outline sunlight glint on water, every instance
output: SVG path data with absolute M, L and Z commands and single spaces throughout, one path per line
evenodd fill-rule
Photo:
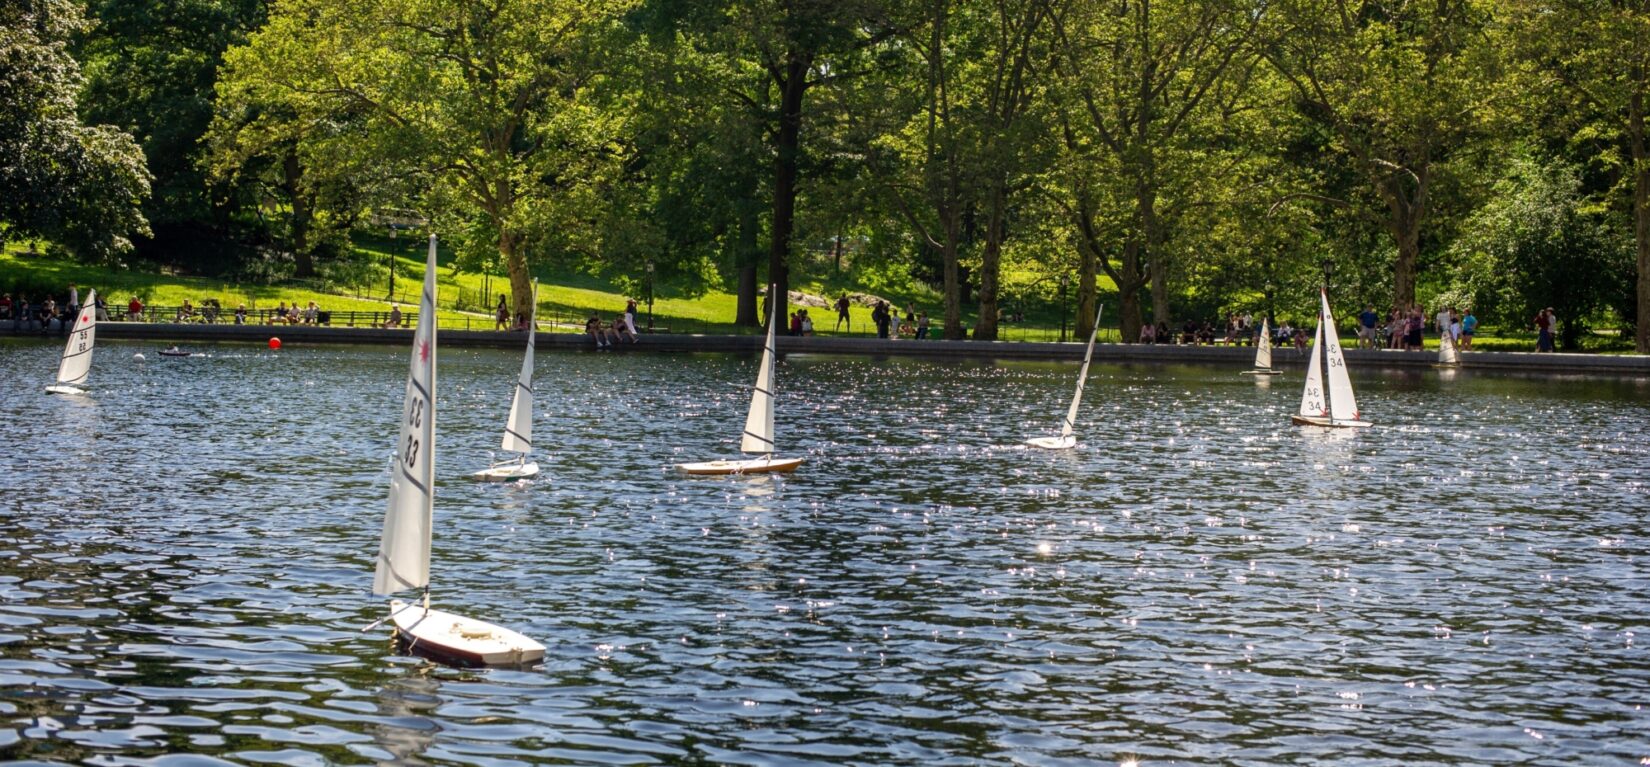
M 1354 381 L 1376 429 L 1313 434 L 1288 426 L 1299 380 L 1255 382 L 1226 369 L 1095 366 L 1073 452 L 1026 451 L 1020 440 L 1057 431 L 1077 365 L 790 357 L 779 370 L 779 443 L 809 461 L 791 478 L 682 479 L 668 465 L 733 455 L 755 359 L 722 355 L 542 354 L 537 379 L 541 481 L 506 487 L 465 482 L 497 446 L 519 355 L 447 348 L 441 357 L 435 603 L 522 629 L 551 647 L 543 669 L 463 673 L 388 654 L 387 634 L 359 632 L 384 612 L 368 592 L 405 369 L 405 349 L 215 347 L 195 358 L 131 360 L 140 344 L 102 344 L 85 400 L 41 395 L 55 363 L 56 344 L 0 339 L 0 409 L 9 439 L 0 461 L 0 754 L 66 761 L 148 758 L 176 751 L 287 765 L 403 758 L 460 765 L 538 761 L 759 764 L 1624 762 L 1650 757 L 1650 665 L 1635 638 L 1646 630 L 1650 383 L 1363 372 Z

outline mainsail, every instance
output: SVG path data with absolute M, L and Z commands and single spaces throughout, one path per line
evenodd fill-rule
M 373 587 L 373 593 L 383 595 L 428 585 L 433 504 L 436 360 L 436 324 L 435 287 L 437 239 L 431 234 L 425 274 L 405 396 L 404 410 L 392 473 L 388 510 L 385 519 Z
M 1256 342 L 1255 367 L 1260 370 L 1270 370 L 1272 363 L 1272 351 L 1270 337 L 1269 321 L 1265 317 Z
M 502 441 L 502 450 L 519 453 L 529 453 L 532 449 L 533 380 L 536 325 L 536 283 L 533 290 L 533 313 L 528 322 L 529 333 L 525 355 L 514 393 L 510 412 Z
M 774 431 L 774 396 L 773 392 L 776 317 L 770 312 L 767 334 L 757 380 L 741 442 L 741 452 L 771 454 L 775 452 Z M 776 286 L 769 286 L 769 295 L 773 296 Z
M 1074 396 L 1067 413 L 1062 428 L 1061 437 L 1069 437 L 1073 435 L 1075 421 L 1085 386 L 1100 321 L 1103 314 L 1103 304 L 1098 308 L 1095 322 L 1080 371 Z
M 1326 416 L 1328 412 L 1325 401 L 1321 360 L 1324 336 L 1324 318 L 1320 316 L 1312 347 L 1310 360 L 1299 411 L 1300 416 L 1319 418 Z
M 1325 343 L 1324 354 L 1328 385 L 1329 415 L 1334 421 L 1354 421 L 1360 418 L 1345 359 L 1338 338 L 1326 291 L 1320 290 L 1322 320 L 1320 324 L 1321 340 Z
M 1441 332 L 1438 365 L 1455 366 L 1460 364 L 1458 348 L 1454 342 L 1450 329 L 1446 328 Z
M 95 339 L 96 325 L 96 291 L 91 289 L 77 315 L 61 359 L 56 382 L 65 385 L 76 385 L 84 382 L 88 379 Z

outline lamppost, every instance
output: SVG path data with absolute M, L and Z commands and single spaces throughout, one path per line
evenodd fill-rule
M 1060 278 L 1061 298 L 1061 304 L 1062 308 L 1061 315 L 1060 340 L 1062 343 L 1066 341 L 1067 325 L 1067 289 L 1069 282 L 1069 276 L 1062 274 Z
M 654 292 L 654 264 L 651 260 L 646 263 L 646 268 L 648 279 L 648 291 L 647 295 L 648 317 L 647 326 L 648 332 L 652 332 L 654 327 L 653 316 Z

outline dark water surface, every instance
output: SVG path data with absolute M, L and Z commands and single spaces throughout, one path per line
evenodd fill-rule
M 208 347 L 206 356 L 163 360 L 153 345 L 101 343 L 88 398 L 45 396 L 59 345 L 1 339 L 0 354 L 0 758 L 118 764 L 184 752 L 243 763 L 638 764 L 1196 764 L 1643 763 L 1650 745 L 1650 382 L 1354 371 L 1370 431 L 1312 433 L 1287 425 L 1300 396 L 1298 374 L 1263 385 L 1217 368 L 1095 367 L 1076 452 L 1028 453 L 1017 442 L 1054 429 L 1069 397 L 1077 365 L 791 357 L 780 369 L 779 443 L 809 461 L 791 478 L 680 478 L 668 465 L 733 455 L 755 359 L 720 355 L 541 354 L 537 379 L 541 481 L 500 487 L 465 480 L 496 449 L 520 355 L 449 349 L 441 357 L 435 603 L 521 630 L 551 648 L 541 669 L 462 672 L 391 654 L 387 630 L 360 631 L 386 611 L 369 592 L 407 361 L 405 349 Z

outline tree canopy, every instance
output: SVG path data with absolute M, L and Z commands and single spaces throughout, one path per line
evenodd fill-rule
M 138 205 L 149 193 L 149 177 L 140 151 L 130 135 L 110 126 L 84 126 L 76 113 L 82 70 L 68 50 L 74 36 L 87 29 L 79 6 L 69 0 L 20 0 L 0 6 L 0 242 L 17 237 L 41 237 L 59 243 L 87 259 L 105 261 L 118 257 L 131 249 L 131 238 L 149 231 Z
M 932 290 L 943 336 L 995 339 L 999 311 L 1075 290 L 1074 325 L 1084 333 L 1102 301 L 1116 302 L 1126 338 L 1146 324 L 1246 312 L 1307 314 L 1322 262 L 1336 265 L 1334 300 L 1394 307 L 1480 300 L 1522 307 L 1496 320 L 1521 324 L 1527 302 L 1564 302 L 1574 330 L 1601 324 L 1635 328 L 1639 350 L 1649 352 L 1650 151 L 1643 124 L 1650 87 L 1650 7 L 1602 0 L 1458 0 L 1429 4 L 1328 0 L 95 0 L 26 0 L 4 6 L 0 236 L 48 238 L 89 259 L 112 259 L 156 222 L 143 255 L 192 269 L 190 237 L 222 242 L 207 259 L 244 258 L 247 242 L 306 276 L 349 254 L 343 237 L 387 209 L 425 220 L 459 251 L 461 267 L 507 273 L 516 310 L 525 312 L 533 266 L 558 263 L 633 286 L 657 273 L 683 293 L 718 287 L 738 293 L 736 322 L 760 323 L 761 285 L 779 289 L 766 303 L 783 320 L 794 279 Z M 1606 273 L 1596 296 L 1549 291 L 1589 269 Z

